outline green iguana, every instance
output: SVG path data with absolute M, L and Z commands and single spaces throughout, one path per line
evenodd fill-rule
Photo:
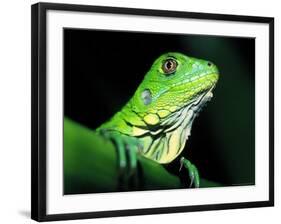
M 180 155 L 190 134 L 193 121 L 200 111 L 203 105 L 213 97 L 212 92 L 218 80 L 219 74 L 217 67 L 211 62 L 186 56 L 185 54 L 171 52 L 164 54 L 157 58 L 132 97 L 125 106 L 108 121 L 100 126 L 97 131 L 114 142 L 118 151 L 119 161 L 121 170 L 127 167 L 132 171 L 136 170 L 138 153 L 161 164 L 166 164 L 171 162 Z M 181 156 L 181 167 L 183 166 L 188 170 L 191 181 L 189 186 L 199 187 L 200 182 L 197 168 L 188 160 Z

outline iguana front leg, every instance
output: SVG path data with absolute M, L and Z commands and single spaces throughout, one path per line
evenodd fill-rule
M 135 174 L 137 166 L 137 157 L 140 152 L 142 148 L 142 146 L 140 142 L 137 138 L 123 134 L 117 131 L 110 130 L 104 129 L 99 130 L 100 134 L 111 141 L 115 146 L 117 152 L 118 162 L 119 176 L 123 178 L 127 179 L 131 177 Z
M 180 172 L 183 166 L 187 169 L 189 176 L 190 180 L 190 184 L 189 186 L 190 188 L 194 185 L 195 188 L 199 188 L 200 184 L 200 179 L 198 170 L 195 165 L 194 165 L 187 159 L 183 157 L 181 157 L 180 162 L 180 168 L 179 170 Z

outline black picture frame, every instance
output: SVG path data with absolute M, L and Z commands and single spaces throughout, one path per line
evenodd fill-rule
M 47 221 L 77 219 L 105 217 L 140 215 L 152 214 L 184 212 L 244 208 L 274 206 L 274 18 L 266 17 L 231 15 L 175 11 L 153 10 L 147 9 L 127 8 L 109 7 L 82 5 L 47 3 L 38 3 L 32 6 L 31 29 L 31 39 L 32 43 L 31 54 L 32 63 L 31 68 L 32 115 L 31 113 L 32 137 L 32 153 L 31 158 L 32 162 L 31 167 L 32 178 L 31 187 L 32 198 L 31 203 L 31 218 L 38 221 Z M 263 201 L 236 203 L 216 204 L 154 208 L 145 208 L 126 210 L 121 210 L 94 212 L 59 214 L 47 215 L 46 210 L 46 140 L 46 68 L 46 14 L 48 10 L 57 10 L 83 12 L 94 12 L 129 15 L 139 15 L 143 16 L 187 18 L 211 20 L 249 22 L 269 24 L 269 134 L 269 200 Z

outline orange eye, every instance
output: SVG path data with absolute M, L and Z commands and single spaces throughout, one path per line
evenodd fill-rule
M 177 65 L 177 61 L 173 59 L 168 59 L 166 60 L 165 60 L 162 66 L 162 69 L 165 74 L 170 74 L 175 72 L 178 64 Z

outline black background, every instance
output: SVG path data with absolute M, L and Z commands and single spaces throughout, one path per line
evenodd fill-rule
M 255 40 L 250 38 L 240 38 L 194 35 L 145 33 L 71 29 L 64 29 L 64 112 L 66 116 L 90 128 L 94 129 L 107 120 L 128 101 L 134 92 L 155 59 L 163 53 L 174 51 L 183 53 L 190 56 L 212 61 L 218 66 L 221 75 L 212 100 L 194 122 L 190 137 L 183 152 L 184 156 L 193 162 L 199 170 L 201 177 L 227 185 L 243 185 L 254 184 L 255 178 L 255 95 Z M 178 172 L 178 164 L 172 164 L 167 167 L 172 172 Z

